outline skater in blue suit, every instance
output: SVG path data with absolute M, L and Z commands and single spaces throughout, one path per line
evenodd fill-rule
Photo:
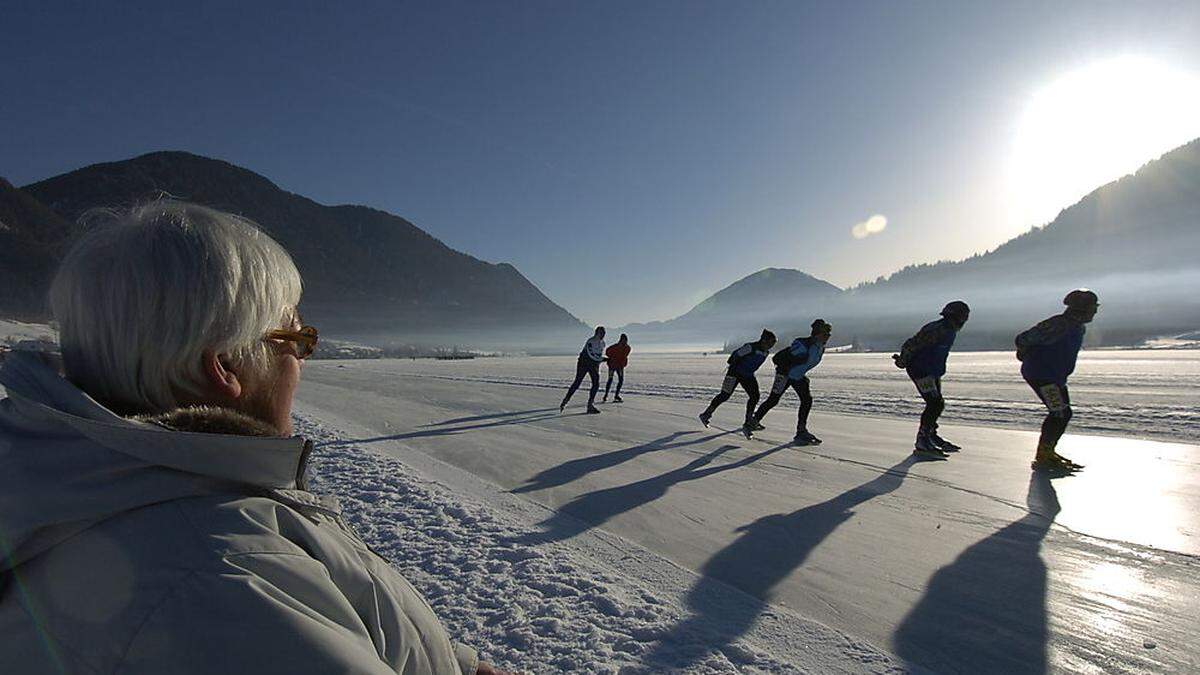
M 1017 358 L 1022 362 L 1021 374 L 1047 408 L 1048 413 L 1043 422 L 1033 468 L 1072 471 L 1083 467 L 1056 453 L 1056 446 L 1073 415 L 1066 381 L 1074 369 L 1086 330 L 1085 325 L 1093 320 L 1099 308 L 1098 295 L 1089 289 L 1076 289 L 1067 294 L 1063 301 L 1066 310 L 1039 323 L 1016 337 Z
M 752 416 L 760 396 L 758 384 L 755 375 L 758 368 L 764 363 L 776 341 L 776 334 L 764 328 L 758 341 L 746 343 L 732 353 L 727 361 L 728 366 L 721 390 L 712 400 L 710 404 L 699 416 L 700 421 L 707 427 L 716 408 L 729 399 L 738 384 L 746 391 L 748 397 L 745 421 L 742 429 L 748 434 L 752 431 Z
M 969 319 L 970 307 L 959 299 L 946 304 L 941 313 L 941 319 L 928 323 L 902 345 L 901 352 L 892 356 L 896 366 L 905 369 L 925 403 L 921 418 L 914 449 L 916 453 L 943 456 L 948 452 L 958 452 L 961 447 L 942 438 L 938 433 L 938 420 L 946 405 L 942 393 L 941 379 L 946 373 L 948 356 L 958 333 Z
M 793 443 L 797 445 L 816 445 L 823 441 L 808 431 L 807 422 L 813 401 L 810 390 L 810 384 L 807 374 L 821 362 L 827 343 L 831 335 L 831 325 L 822 319 L 817 319 L 811 325 L 811 336 L 797 338 L 788 346 L 776 353 L 772 358 L 777 371 L 769 396 L 758 409 L 752 421 L 754 430 L 762 430 L 762 419 L 779 401 L 789 387 L 795 391 L 800 399 L 797 428 Z

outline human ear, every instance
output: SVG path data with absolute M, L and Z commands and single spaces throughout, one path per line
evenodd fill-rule
M 220 355 L 212 350 L 205 350 L 202 355 L 202 367 L 206 382 L 210 390 L 222 397 L 231 400 L 238 399 L 242 394 L 242 385 L 237 375 L 232 369 L 231 363 L 227 355 Z

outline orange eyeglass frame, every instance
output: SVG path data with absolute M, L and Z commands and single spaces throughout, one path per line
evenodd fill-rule
M 318 330 L 312 326 L 303 326 L 298 330 L 277 329 L 269 331 L 264 335 L 263 339 L 290 342 L 296 344 L 296 357 L 302 360 L 307 358 L 314 353 L 318 340 Z

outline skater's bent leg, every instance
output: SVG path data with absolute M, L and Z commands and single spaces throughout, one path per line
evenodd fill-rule
M 706 414 L 710 415 L 722 404 L 730 398 L 731 394 L 721 391 L 713 398 L 705 412 Z
M 712 400 L 709 406 L 703 414 L 710 417 L 716 409 L 718 407 L 730 398 L 736 386 L 738 381 L 736 377 L 732 375 L 727 375 L 724 380 L 720 391 Z
M 617 385 L 615 395 L 619 397 L 622 389 L 624 377 L 623 374 L 623 368 L 616 370 L 617 378 Z M 610 373 L 610 382 L 611 380 L 611 371 Z
M 810 390 L 810 382 L 806 376 L 802 380 L 792 383 L 792 386 L 800 398 L 800 406 L 798 414 L 797 430 L 797 434 L 807 431 L 807 420 L 812 407 L 813 401 Z
M 1070 406 L 1069 392 L 1065 384 L 1053 383 L 1031 383 L 1039 397 L 1048 409 L 1048 413 L 1042 424 L 1039 448 L 1054 449 L 1064 433 L 1070 420 L 1073 416 L 1073 412 Z
M 605 387 L 604 398 L 607 399 L 608 397 L 613 380 L 614 371 L 610 367 L 608 374 L 607 381 Z M 617 394 L 619 395 L 620 387 L 618 384 Z
M 926 377 L 918 378 L 914 377 L 913 382 L 925 404 L 920 420 L 920 431 L 932 433 L 937 431 L 939 417 L 944 409 L 944 400 L 942 396 L 939 377 Z
M 753 422 L 755 409 L 759 402 L 760 396 L 759 388 L 756 379 L 752 376 L 742 379 L 741 383 L 748 396 L 745 423 L 749 424 Z
M 776 406 L 787 389 L 788 381 L 787 374 L 777 373 L 773 381 L 771 390 L 767 398 L 759 407 L 757 411 L 754 415 L 754 419 L 760 422 L 771 409 Z
M 781 394 L 772 391 L 762 403 L 754 414 L 754 419 L 761 422 L 761 421 L 770 410 L 777 405 L 781 398 Z
M 588 402 L 589 407 L 594 406 L 594 401 L 599 389 L 599 369 L 598 364 L 591 367 L 587 371 L 591 379 L 591 385 Z
M 922 394 L 925 401 L 925 407 L 921 416 L 921 429 L 931 432 L 937 431 L 938 425 L 938 420 L 945 407 L 944 399 L 938 391 Z
M 587 371 L 587 370 L 582 364 L 577 366 L 577 372 L 574 381 L 570 386 L 561 404 L 565 406 L 565 405 L 579 388 Z

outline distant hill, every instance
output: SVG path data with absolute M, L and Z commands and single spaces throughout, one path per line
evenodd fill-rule
M 792 320 L 798 315 L 822 311 L 841 295 L 842 290 L 827 282 L 797 270 L 782 268 L 767 268 L 743 278 L 712 295 L 684 314 L 671 320 L 625 326 L 623 330 L 642 339 L 670 341 L 675 340 L 685 341 L 693 337 L 707 337 L 742 334 L 748 331 L 756 333 L 760 328 L 748 327 L 747 322 L 757 322 L 763 325 Z
M 22 191 L 69 223 L 91 208 L 128 206 L 166 194 L 249 217 L 285 246 L 293 256 L 305 281 L 304 308 L 313 321 L 346 337 L 377 343 L 420 342 L 443 344 L 533 346 L 532 341 L 552 342 L 555 334 L 578 335 L 588 329 L 564 309 L 551 301 L 512 265 L 489 263 L 452 249 L 403 218 L 373 208 L 351 205 L 327 206 L 283 190 L 263 176 L 226 162 L 182 152 L 157 152 L 122 161 L 94 165 L 23 187 Z
M 29 195 L 0 178 L 0 313 L 7 317 L 26 320 L 44 319 L 47 315 L 46 292 L 58 261 L 74 233 L 72 225 Z
M 787 335 L 806 333 L 809 321 L 820 315 L 834 322 L 834 344 L 856 343 L 866 348 L 891 349 L 924 321 L 934 318 L 945 301 L 965 298 L 975 311 L 958 344 L 971 347 L 1010 347 L 1013 333 L 1061 309 L 1060 299 L 1070 288 L 1088 286 L 1100 292 L 1103 309 L 1088 334 L 1091 344 L 1128 344 L 1152 337 L 1182 333 L 1200 325 L 1200 156 L 1200 138 L 1146 164 L 1137 172 L 1099 188 L 1060 213 L 1052 223 L 1031 230 L 988 252 L 961 261 L 909 266 L 889 276 L 834 294 L 829 289 L 772 282 L 784 271 L 790 279 L 813 279 L 796 270 L 763 270 L 720 291 L 688 313 L 670 321 L 628 326 L 631 337 L 652 340 L 725 342 L 753 336 L 764 325 Z M 775 308 L 789 308 L 782 317 Z

